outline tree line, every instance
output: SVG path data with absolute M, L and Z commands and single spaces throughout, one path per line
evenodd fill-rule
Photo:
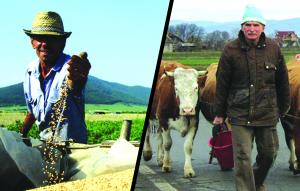
M 168 31 L 182 39 L 184 42 L 193 43 L 196 45 L 195 50 L 198 49 L 212 49 L 221 50 L 228 41 L 237 36 L 239 29 L 234 30 L 232 36 L 226 31 L 215 30 L 215 31 L 208 33 L 206 33 L 204 28 L 195 24 L 181 23 L 183 24 L 173 25 L 169 26 L 169 27 Z

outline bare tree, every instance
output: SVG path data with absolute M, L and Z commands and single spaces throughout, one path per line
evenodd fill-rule
M 230 39 L 230 36 L 228 32 L 226 31 L 221 31 L 217 30 L 207 34 L 205 39 L 205 43 L 207 47 L 207 48 L 216 49 L 218 50 L 223 49 L 223 48 L 228 40 Z
M 173 26 L 174 25 L 169 26 L 169 32 L 170 32 L 176 35 L 186 42 L 193 42 L 195 43 L 202 42 L 203 39 L 205 34 L 204 30 L 205 29 L 194 24 L 183 23 Z
M 211 49 L 215 49 L 219 50 L 224 48 L 226 42 L 227 42 L 232 38 L 228 32 L 226 31 L 215 30 L 215 31 L 206 34 L 204 28 L 202 27 L 197 26 L 196 24 L 182 23 L 183 24 L 173 25 L 169 26 L 169 32 L 170 32 L 174 34 L 180 38 L 185 42 L 195 43 L 196 45 L 199 49 L 203 47 L 203 45 L 207 48 Z M 236 34 L 235 39 L 239 31 L 239 28 L 232 32 Z

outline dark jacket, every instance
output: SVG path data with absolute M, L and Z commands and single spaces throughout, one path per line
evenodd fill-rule
M 237 39 L 227 44 L 224 49 L 218 65 L 217 76 L 216 98 L 215 103 L 216 115 L 222 117 L 228 117 L 230 122 L 237 125 L 262 126 L 274 126 L 278 121 L 279 116 L 284 115 L 288 111 L 290 104 L 290 96 L 288 76 L 286 65 L 280 49 L 276 42 L 266 37 L 264 33 L 261 34 L 259 42 L 256 46 L 251 46 L 247 44 L 244 35 L 241 30 Z

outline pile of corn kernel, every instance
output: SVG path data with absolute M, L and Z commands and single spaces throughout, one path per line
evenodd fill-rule
M 102 175 L 92 178 L 88 178 L 75 181 L 66 182 L 48 186 L 37 188 L 29 191 L 83 191 L 81 190 L 88 191 L 100 191 L 98 190 L 105 191 L 129 191 L 131 187 L 132 179 L 133 177 L 134 169 L 128 169 L 126 170 L 114 173 L 106 174 Z

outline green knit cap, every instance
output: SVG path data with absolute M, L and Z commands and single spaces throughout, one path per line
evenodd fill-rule
M 266 25 L 266 21 L 262 15 L 262 14 L 259 9 L 258 9 L 252 5 L 247 5 L 245 9 L 244 15 L 243 16 L 241 25 L 242 24 L 246 22 L 258 22 L 264 25 Z
M 29 30 L 23 29 L 25 33 L 29 36 L 40 35 L 46 35 L 62 37 L 67 38 L 71 35 L 71 32 L 65 32 L 62 20 L 59 14 L 58 13 L 49 11 L 50 12 L 38 12 L 35 17 L 32 26 L 32 30 Z

